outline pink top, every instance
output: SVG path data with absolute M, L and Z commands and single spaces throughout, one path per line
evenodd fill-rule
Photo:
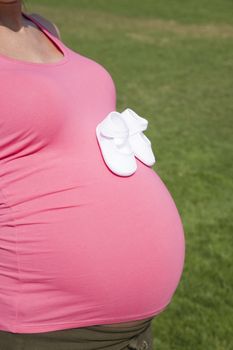
M 35 333 L 102 324 L 126 322 L 152 317 L 162 311 L 170 302 L 180 281 L 184 265 L 185 249 L 183 226 L 176 206 L 167 188 L 153 169 L 137 160 L 137 170 L 131 177 L 116 176 L 104 163 L 95 134 L 96 125 L 111 111 L 116 109 L 116 88 L 111 76 L 103 66 L 91 59 L 71 50 L 35 20 L 24 14 L 60 49 L 64 56 L 60 61 L 53 63 L 38 63 L 28 62 L 0 55 L 0 269 L 0 329 L 15 333 Z

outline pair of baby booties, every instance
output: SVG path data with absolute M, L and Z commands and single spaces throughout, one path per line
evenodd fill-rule
M 137 169 L 137 165 L 135 157 L 148 166 L 155 164 L 156 160 L 151 147 L 151 141 L 142 133 L 148 128 L 148 121 L 140 116 L 130 108 L 126 108 L 123 112 L 112 111 L 96 126 L 96 135 L 104 160 L 109 169 L 116 174 L 122 176 L 128 176 L 133 174 Z

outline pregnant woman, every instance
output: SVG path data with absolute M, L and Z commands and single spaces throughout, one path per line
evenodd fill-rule
M 16 1 L 0 0 L 0 350 L 94 350 L 153 349 L 151 323 L 154 317 L 168 307 L 179 283 L 183 270 L 185 254 L 185 243 L 182 223 L 176 206 L 167 188 L 145 158 L 144 147 L 149 151 L 150 144 L 139 132 L 130 147 L 129 126 L 118 111 L 111 120 L 111 112 L 116 110 L 116 87 L 110 74 L 101 64 L 68 48 L 61 40 L 57 26 L 39 15 L 23 13 L 21 0 Z M 97 126 L 102 124 L 102 131 L 124 138 L 123 148 L 117 147 L 117 137 L 97 137 Z M 134 121 L 134 126 L 140 126 L 146 121 L 138 116 Z M 127 169 L 128 175 L 121 172 Z

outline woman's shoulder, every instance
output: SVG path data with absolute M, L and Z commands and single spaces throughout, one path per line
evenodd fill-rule
M 59 30 L 55 23 L 54 23 L 48 19 L 41 15 L 36 13 L 30 13 L 29 16 L 34 18 L 46 28 L 49 32 L 58 38 L 61 39 L 60 31 Z

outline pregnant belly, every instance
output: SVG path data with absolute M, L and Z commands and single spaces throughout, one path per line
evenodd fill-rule
M 38 211 L 38 217 L 35 216 L 33 234 L 30 225 L 21 226 L 21 235 L 18 244 L 18 251 L 20 258 L 21 279 L 24 283 L 23 289 L 26 301 L 28 294 L 32 296 L 28 307 L 32 310 L 33 298 L 40 294 L 48 297 L 35 300 L 35 312 L 44 305 L 40 305 L 43 301 L 47 304 L 57 300 L 58 306 L 66 300 L 67 309 L 71 310 L 71 305 L 77 305 L 79 318 L 85 318 L 91 311 L 98 319 L 123 320 L 116 324 L 129 325 L 122 321 L 127 318 L 132 322 L 147 319 L 161 310 L 169 303 L 178 285 L 183 268 L 184 258 L 184 234 L 180 217 L 174 202 L 168 190 L 160 178 L 152 169 L 139 164 L 137 173 L 127 179 L 110 174 L 104 178 L 104 185 L 101 177 L 101 173 L 83 178 L 82 186 L 78 186 L 70 192 L 58 193 L 54 203 L 48 197 L 45 205 L 41 196 L 43 211 Z M 53 204 L 54 210 L 50 210 Z

